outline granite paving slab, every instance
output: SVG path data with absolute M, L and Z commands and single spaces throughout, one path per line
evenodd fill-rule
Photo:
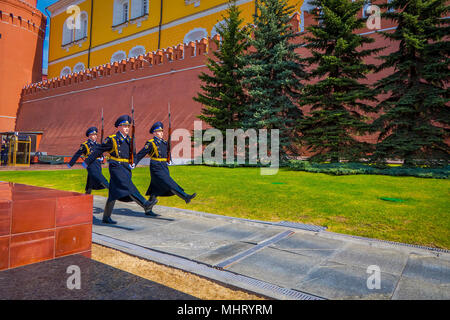
M 390 273 L 396 275 L 401 275 L 409 256 L 407 253 L 399 250 L 389 249 L 391 250 L 375 248 L 368 245 L 348 244 L 344 250 L 337 251 L 330 259 L 330 261 L 341 263 L 348 265 L 358 266 L 362 268 L 366 268 L 372 265 L 378 266 L 382 272 Z
M 326 262 L 313 269 L 304 277 L 299 281 L 292 284 L 292 288 L 305 291 L 313 294 L 325 296 L 330 299 L 390 299 L 396 287 L 399 277 L 386 273 L 381 272 L 380 283 L 380 288 L 369 289 L 367 284 L 368 278 L 367 270 L 363 268 L 338 263 Z
M 345 242 L 338 240 L 322 238 L 316 234 L 309 234 L 305 232 L 299 232 L 270 246 L 273 248 L 279 249 L 308 256 L 319 257 L 323 258 L 328 257 L 335 254 L 345 246 Z
M 415 254 L 411 254 L 403 272 L 403 276 L 439 285 L 447 285 L 448 290 L 450 290 L 450 261 L 429 256 L 424 256 Z
M 56 259 L 41 262 L 0 272 L 0 300 L 173 300 L 193 300 L 197 298 L 149 280 L 137 276 L 91 259 L 78 255 L 72 255 Z M 79 273 L 79 282 L 74 277 Z M 78 268 L 79 272 L 74 269 Z
M 392 298 L 396 300 L 450 300 L 450 287 L 448 284 L 444 285 L 438 285 L 433 283 L 422 281 L 415 279 L 406 277 L 402 277 L 399 282 L 396 290 Z
M 288 288 L 292 288 L 292 284 L 299 281 L 316 265 L 320 263 L 320 259 L 278 250 L 268 247 L 257 252 L 252 255 L 241 260 L 227 268 L 227 270 L 242 274 L 269 282 L 284 286 Z
M 196 260 L 200 261 L 207 264 L 215 265 L 231 257 L 236 255 L 241 252 L 247 250 L 252 247 L 254 247 L 254 245 L 248 243 L 242 242 L 234 242 L 229 244 L 222 246 L 212 251 L 207 252 L 200 255 L 196 257 Z

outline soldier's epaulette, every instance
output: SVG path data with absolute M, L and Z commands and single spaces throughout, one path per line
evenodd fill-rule
M 151 139 L 146 142 L 150 142 L 150 143 L 154 141 L 154 139 Z

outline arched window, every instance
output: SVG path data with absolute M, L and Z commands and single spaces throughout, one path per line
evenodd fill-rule
M 62 45 L 65 45 L 70 43 L 73 42 L 73 35 L 74 21 L 72 16 L 70 16 L 70 17 L 66 19 L 63 25 L 63 34 Z
M 371 5 L 370 1 L 366 1 L 366 2 L 363 7 L 362 18 L 366 18 L 370 15 L 370 11 L 368 14 L 367 10 Z
M 79 20 L 80 24 L 79 23 L 80 28 L 76 29 L 75 30 L 75 40 L 79 40 L 84 38 L 87 37 L 88 25 L 88 16 L 86 12 L 81 12 L 79 17 L 80 21 Z
M 76 73 L 80 72 L 85 70 L 85 67 L 83 63 L 80 62 L 76 64 L 73 69 L 73 72 Z
M 148 0 L 131 0 L 131 19 L 134 19 L 145 15 L 148 14 Z
M 201 40 L 202 38 L 206 38 L 208 34 L 207 33 L 206 29 L 202 28 L 195 28 L 187 33 L 184 38 L 183 42 L 185 43 L 189 43 L 191 41 Z
M 71 72 L 71 68 L 67 66 L 63 68 L 60 73 L 60 77 L 66 76 L 70 74 Z
M 211 33 L 211 37 L 214 37 L 217 33 L 218 35 L 218 27 L 222 27 L 222 29 L 225 23 L 225 21 L 223 20 L 216 23 L 212 29 Z
M 114 3 L 113 22 L 113 26 L 121 24 L 127 22 L 129 19 L 129 0 L 115 0 Z
M 113 63 L 117 61 L 121 61 L 127 57 L 125 52 L 123 51 L 118 51 L 112 55 L 111 59 L 111 63 Z
M 88 14 L 83 11 L 77 17 L 71 16 L 66 19 L 63 26 L 63 34 L 62 45 L 66 45 L 72 42 L 83 39 L 83 38 L 87 38 L 88 24 Z
M 136 46 L 130 50 L 129 57 L 136 57 L 140 55 L 145 55 L 146 51 L 144 46 Z
M 386 11 L 390 12 L 394 12 L 396 10 L 393 8 L 391 8 Z M 387 0 L 387 3 L 389 4 L 394 0 Z

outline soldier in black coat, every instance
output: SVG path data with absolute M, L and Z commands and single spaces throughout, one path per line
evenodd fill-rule
M 163 138 L 163 124 L 160 122 L 156 122 L 151 128 L 149 132 L 155 135 L 153 139 L 147 141 L 147 142 L 137 155 L 135 163 L 136 165 L 148 154 L 150 157 L 150 166 L 151 182 L 147 191 L 146 195 L 150 196 L 150 201 L 154 200 L 159 196 L 170 196 L 177 195 L 187 203 L 189 203 L 196 195 L 196 193 L 190 195 L 185 193 L 183 188 L 178 185 L 170 176 L 167 160 L 168 153 L 167 146 L 167 142 Z
M 111 154 L 108 158 L 110 176 L 108 201 L 106 203 L 102 222 L 106 223 L 115 224 L 116 222 L 110 218 L 116 200 L 126 202 L 134 201 L 144 208 L 146 215 L 152 215 L 151 209 L 158 200 L 147 201 L 139 192 L 132 181 L 132 170 L 135 166 L 129 164 L 131 140 L 128 134 L 130 129 L 131 119 L 128 115 L 123 115 L 117 119 L 115 125 L 119 130 L 116 134 L 109 136 L 85 161 L 85 165 L 89 165 L 99 156 L 105 152 Z
M 87 167 L 88 174 L 87 179 L 85 190 L 86 194 L 91 194 L 91 190 L 98 190 L 105 189 L 109 188 L 109 184 L 107 180 L 102 173 L 102 165 L 103 158 L 101 155 Z M 82 143 L 79 150 L 75 153 L 70 161 L 67 166 L 70 168 L 75 164 L 79 157 L 86 158 L 101 144 L 96 143 L 97 137 L 97 133 L 98 131 L 96 127 L 91 127 L 86 131 L 86 135 L 88 138 L 88 140 Z

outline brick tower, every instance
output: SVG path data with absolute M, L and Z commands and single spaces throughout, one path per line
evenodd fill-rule
M 42 80 L 42 67 L 43 43 L 45 35 L 46 17 L 36 8 L 37 0 L 0 0 L 0 131 L 13 131 L 15 128 L 16 116 L 21 96 L 22 89 L 27 83 L 38 82 Z

